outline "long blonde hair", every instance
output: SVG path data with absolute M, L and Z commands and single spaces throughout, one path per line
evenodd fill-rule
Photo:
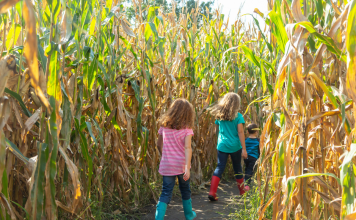
M 230 92 L 225 95 L 218 103 L 209 109 L 212 115 L 213 115 L 219 120 L 231 121 L 235 119 L 238 113 L 238 111 L 240 107 L 240 97 L 237 93 Z
M 168 110 L 164 115 L 160 117 L 158 121 L 160 126 L 166 127 L 167 128 L 179 130 L 188 128 L 193 129 L 194 126 L 195 114 L 192 104 L 190 103 L 185 99 L 181 98 L 177 99 L 173 102 Z

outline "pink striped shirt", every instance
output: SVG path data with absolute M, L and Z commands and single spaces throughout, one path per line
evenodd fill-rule
M 162 156 L 159 168 L 159 173 L 164 176 L 173 176 L 183 174 L 185 171 L 185 137 L 189 135 L 193 135 L 194 134 L 192 129 L 184 129 L 178 130 L 166 128 L 161 126 L 158 132 L 163 138 L 163 145 Z

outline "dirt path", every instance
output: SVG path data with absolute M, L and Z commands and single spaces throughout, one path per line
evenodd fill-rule
M 204 188 L 198 195 L 192 195 L 193 210 L 197 213 L 197 219 L 227 219 L 231 218 L 231 213 L 235 213 L 237 209 L 239 202 L 239 191 L 237 187 L 235 182 L 229 181 L 231 182 L 223 182 L 219 184 L 218 193 L 219 201 L 215 202 L 210 202 L 208 198 L 209 188 L 211 187 L 207 186 L 205 190 Z M 171 202 L 167 209 L 166 213 L 165 220 L 181 220 L 185 219 L 182 205 L 182 201 L 179 195 L 173 197 Z M 154 219 L 155 213 L 155 205 L 149 208 L 149 213 L 141 217 L 142 220 L 150 220 Z

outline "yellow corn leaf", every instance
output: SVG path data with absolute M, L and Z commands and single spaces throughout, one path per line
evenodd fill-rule
M 347 24 L 346 41 L 346 47 L 348 54 L 348 63 L 346 87 L 349 97 L 353 99 L 354 103 L 356 100 L 356 47 L 356 0 L 353 0 L 350 7 L 349 11 Z

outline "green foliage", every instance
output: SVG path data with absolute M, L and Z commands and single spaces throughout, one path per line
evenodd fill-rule
M 178 18 L 179 19 L 182 13 L 187 13 L 192 14 L 190 13 L 194 10 L 192 9 L 196 10 L 197 4 L 197 0 L 176 0 L 175 13 Z M 208 15 L 208 10 L 210 14 L 212 12 L 215 0 L 210 0 L 206 1 L 200 1 L 200 3 L 199 7 L 201 11 L 199 12 L 198 21 L 199 27 L 202 25 L 203 17 L 211 19 L 213 17 L 212 15 Z M 168 1 L 166 0 L 145 0 L 147 1 L 143 1 L 143 3 L 141 6 L 142 10 L 143 9 L 149 6 L 159 7 L 162 8 L 164 13 L 168 13 L 172 11 L 173 7 L 172 3 L 168 3 Z M 126 15 L 131 22 L 135 22 L 134 21 L 136 15 L 135 11 L 139 9 L 134 7 L 132 3 L 132 0 L 123 1 L 128 5 L 125 9 Z M 145 12 L 144 12 L 143 17 L 145 20 L 149 13 Z M 185 4 L 182 3 L 184 2 Z M 157 9 L 156 12 L 157 14 Z

